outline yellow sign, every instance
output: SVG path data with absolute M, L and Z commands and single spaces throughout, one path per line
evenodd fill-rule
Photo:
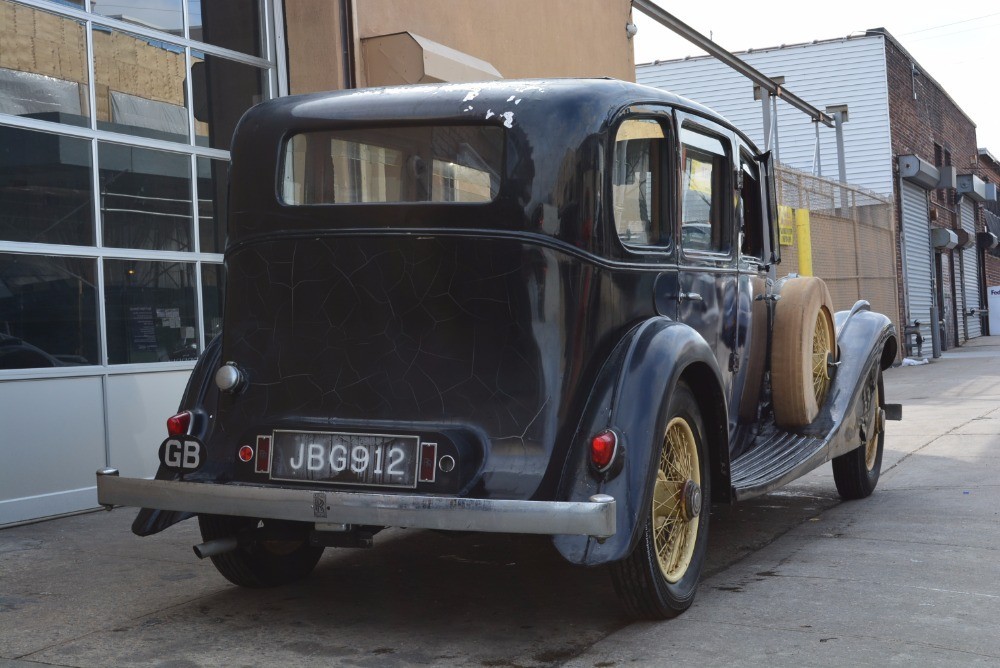
M 795 232 L 794 223 L 794 213 L 792 207 L 783 205 L 779 205 L 778 210 L 779 242 L 780 246 L 790 246 L 794 245 Z

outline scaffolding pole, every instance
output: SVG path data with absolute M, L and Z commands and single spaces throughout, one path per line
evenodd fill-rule
M 834 120 L 832 116 L 811 105 L 742 60 L 724 49 L 711 40 L 684 23 L 651 0 L 632 0 L 632 5 L 654 20 L 686 39 L 735 70 L 739 72 L 772 95 L 779 97 L 789 104 L 810 116 L 815 121 L 820 122 L 829 127 L 834 127 Z

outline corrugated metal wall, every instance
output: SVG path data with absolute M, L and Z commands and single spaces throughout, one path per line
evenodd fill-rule
M 969 311 L 981 307 L 980 296 L 978 261 L 978 252 L 975 242 L 969 247 L 961 250 L 962 262 L 962 285 L 964 297 L 964 312 L 968 338 L 976 338 L 982 335 L 981 318 L 977 315 L 970 315 Z M 973 203 L 964 198 L 961 204 L 961 223 L 962 229 L 969 233 L 974 242 L 976 237 L 975 226 L 975 208 Z
M 906 302 L 906 311 L 909 324 L 916 320 L 921 322 L 921 332 L 924 338 L 925 351 L 929 351 L 931 341 L 930 310 L 932 303 L 932 283 L 931 278 L 933 269 L 930 249 L 929 230 L 929 213 L 927 192 L 917 186 L 903 181 L 902 186 L 902 196 L 903 254 Z
M 890 140 L 885 57 L 883 36 L 875 35 L 740 54 L 740 58 L 769 76 L 784 76 L 787 88 L 820 109 L 835 104 L 849 104 L 849 121 L 844 125 L 848 182 L 890 197 L 893 192 L 892 156 Z M 753 99 L 753 83 L 715 58 L 705 57 L 637 66 L 636 71 L 637 82 L 665 89 L 705 104 L 724 115 L 762 147 L 763 139 L 761 103 Z M 782 163 L 801 171 L 812 172 L 816 127 L 806 115 L 779 100 L 779 156 Z M 821 125 L 822 168 L 825 176 L 837 178 L 838 170 L 834 130 Z

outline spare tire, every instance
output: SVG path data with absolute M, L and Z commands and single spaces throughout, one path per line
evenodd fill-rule
M 825 284 L 821 279 L 813 277 L 796 277 L 786 281 L 780 290 L 780 298 L 776 303 L 773 333 L 771 377 L 775 420 L 779 426 L 793 428 L 810 424 L 816 417 L 827 396 L 831 378 L 829 361 L 837 355 L 832 309 L 832 300 Z

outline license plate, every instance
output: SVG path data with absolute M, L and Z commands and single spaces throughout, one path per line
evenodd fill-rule
M 273 450 L 270 476 L 272 480 L 303 481 L 322 483 L 416 488 L 420 438 L 412 436 L 276 430 L 273 435 Z

